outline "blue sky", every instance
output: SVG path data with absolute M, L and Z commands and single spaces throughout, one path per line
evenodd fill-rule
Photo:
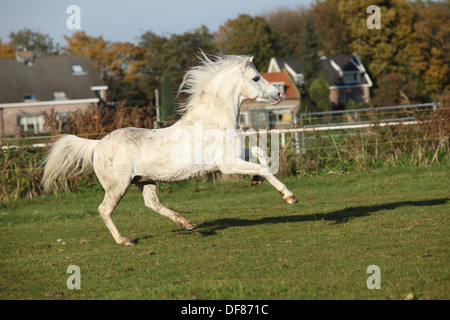
M 212 31 L 217 31 L 227 20 L 236 18 L 240 14 L 260 15 L 282 7 L 294 9 L 302 6 L 308 7 L 314 0 L 161 0 L 54 0 L 0 0 L 0 39 L 4 42 L 9 42 L 9 34 L 17 31 L 26 27 L 39 32 L 50 35 L 56 43 L 65 46 L 63 35 L 70 35 L 77 31 L 84 31 L 91 36 L 98 36 L 102 35 L 105 40 L 114 41 L 126 41 L 135 42 L 140 35 L 146 31 L 150 30 L 160 35 L 179 34 L 196 28 L 205 25 Z M 70 15 L 65 12 L 70 5 L 79 5 L 81 12 L 81 30 L 69 30 L 66 25 L 66 21 Z

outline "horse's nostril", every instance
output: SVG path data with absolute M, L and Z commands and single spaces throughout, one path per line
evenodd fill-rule
M 278 95 L 281 100 L 283 97 L 283 93 L 279 92 Z

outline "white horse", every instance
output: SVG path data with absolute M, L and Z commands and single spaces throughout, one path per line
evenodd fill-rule
M 118 244 L 127 245 L 134 244 L 132 240 L 120 234 L 112 219 L 111 215 L 131 184 L 137 184 L 143 195 L 145 206 L 170 219 L 187 230 L 193 230 L 196 225 L 160 203 L 157 193 L 157 182 L 168 181 L 182 181 L 200 176 L 206 173 L 219 171 L 224 174 L 254 174 L 252 186 L 266 179 L 281 193 L 285 202 L 292 205 L 299 202 L 290 190 L 271 173 L 265 151 L 258 147 L 252 147 L 243 157 L 239 151 L 241 140 L 237 127 L 241 104 L 244 99 L 252 99 L 263 102 L 279 103 L 283 96 L 278 89 L 263 78 L 252 63 L 253 57 L 243 56 L 208 56 L 201 52 L 203 57 L 198 65 L 187 71 L 177 94 L 187 94 L 186 103 L 181 106 L 182 116 L 173 126 L 160 129 L 122 128 L 114 131 L 100 140 L 91 140 L 69 135 L 65 135 L 55 142 L 45 159 L 45 169 L 42 182 L 45 191 L 49 191 L 60 176 L 63 179 L 80 173 L 91 166 L 105 191 L 105 197 L 97 209 Z M 212 161 L 203 161 L 197 154 L 212 146 L 226 147 L 213 154 Z M 198 145 L 198 136 L 211 135 L 211 131 L 224 134 L 214 136 L 215 144 Z M 254 163 L 244 160 L 256 155 L 260 163 Z M 238 147 L 229 146 L 230 137 L 238 141 Z M 188 145 L 179 142 L 188 136 L 195 138 L 181 141 L 188 141 Z

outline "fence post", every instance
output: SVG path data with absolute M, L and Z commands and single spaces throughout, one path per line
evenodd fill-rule
M 300 151 L 299 142 L 298 132 L 296 131 L 295 130 L 294 136 L 295 136 L 294 140 L 297 155 L 300 155 Z M 297 128 L 297 114 L 295 113 L 293 113 L 293 116 L 294 128 Z
M 304 131 L 301 131 L 302 143 L 302 154 L 304 155 L 306 154 L 305 141 L 305 136 Z M 300 128 L 303 128 L 304 126 L 303 117 L 303 113 L 300 113 Z

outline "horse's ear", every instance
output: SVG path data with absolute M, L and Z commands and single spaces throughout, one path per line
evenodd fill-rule
M 253 56 L 250 56 L 246 57 L 246 58 L 242 67 L 242 71 L 246 71 L 245 70 L 253 61 Z

